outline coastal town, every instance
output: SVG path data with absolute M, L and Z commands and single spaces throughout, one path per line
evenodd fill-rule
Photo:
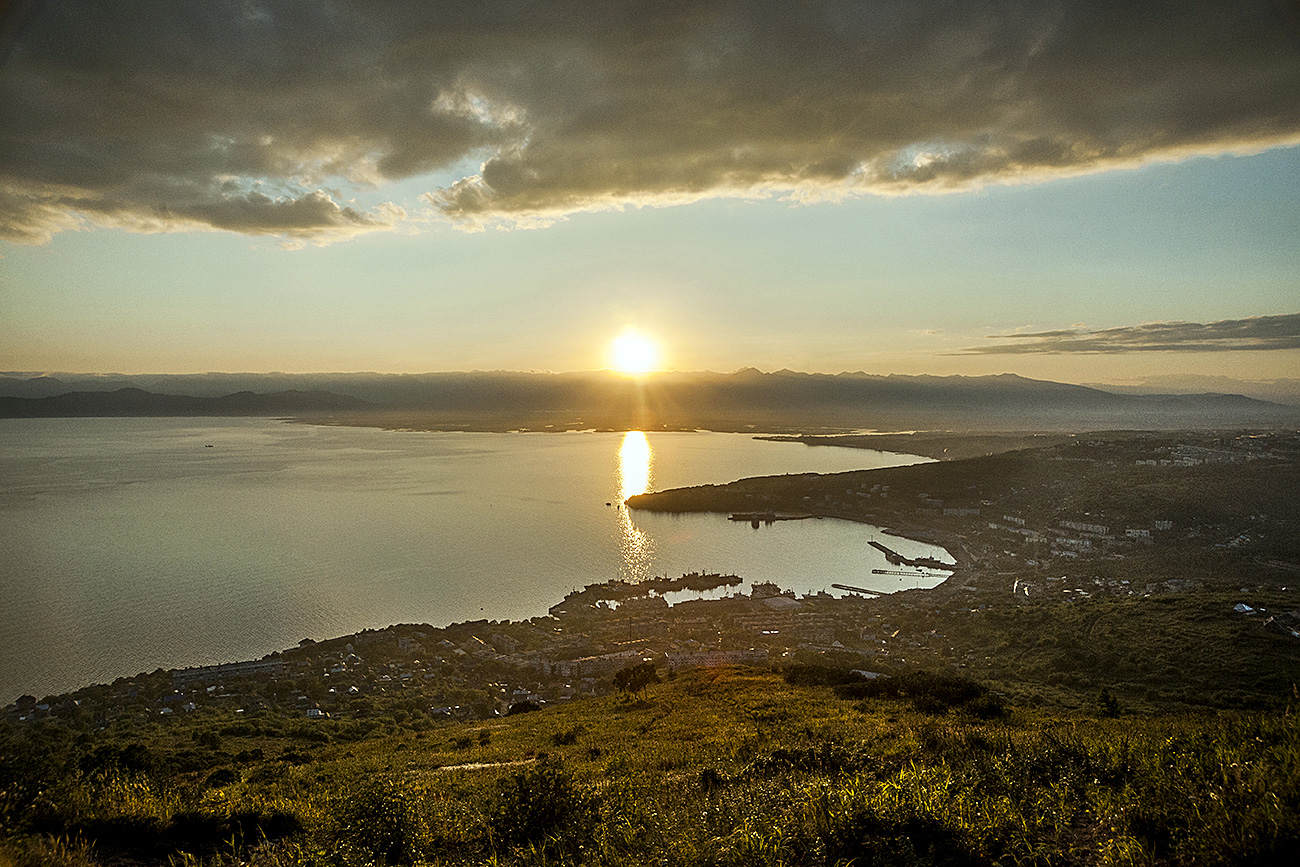
M 1294 494 L 1300 438 L 1294 433 L 1084 435 L 1059 444 L 968 459 L 824 476 L 779 476 L 647 495 L 630 500 L 631 507 L 846 519 L 870 522 L 946 548 L 957 560 L 941 573 L 938 560 L 924 563 L 939 586 L 888 593 L 864 588 L 799 596 L 770 582 L 737 589 L 741 576 L 696 573 L 635 583 L 614 581 L 588 586 L 555 603 L 547 615 L 519 622 L 482 620 L 440 626 L 412 623 L 301 643 L 258 660 L 146 673 L 56 697 L 25 696 L 3 711 L 14 722 L 77 717 L 100 727 L 203 713 L 345 721 L 392 720 L 419 729 L 447 720 L 486 719 L 612 692 L 617 672 L 649 661 L 665 676 L 699 666 L 740 665 L 782 668 L 800 660 L 837 659 L 869 673 L 887 674 L 912 667 L 955 670 L 1021 691 L 1021 699 L 1064 702 L 1106 678 L 1135 702 L 1196 702 L 1190 691 L 1170 688 L 1168 669 L 1181 667 L 1179 624 L 1159 620 L 1160 645 L 1118 656 L 1098 650 L 1109 628 L 1142 630 L 1163 599 L 1180 598 L 1227 630 L 1235 644 L 1219 642 L 1226 668 L 1260 656 L 1291 670 L 1300 656 L 1300 562 Z M 1217 486 L 1251 486 L 1250 496 L 1203 496 Z M 686 590 L 700 595 L 670 605 L 667 597 Z M 1084 620 L 1085 647 L 1071 632 Z M 1283 677 L 1265 665 L 1256 678 Z

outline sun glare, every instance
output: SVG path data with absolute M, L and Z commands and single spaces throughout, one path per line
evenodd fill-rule
M 658 351 L 652 340 L 634 329 L 629 329 L 616 338 L 612 345 L 612 357 L 614 369 L 629 373 L 647 373 L 657 369 Z

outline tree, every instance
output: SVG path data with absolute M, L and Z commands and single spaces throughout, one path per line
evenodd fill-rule
M 638 692 L 644 693 L 649 685 L 661 682 L 653 663 L 647 661 L 622 669 L 615 674 L 614 683 L 620 692 L 630 694 Z
M 1114 698 L 1106 687 L 1102 687 L 1096 699 L 1096 703 L 1098 710 L 1102 716 L 1112 718 L 1118 717 L 1122 713 L 1118 700 Z

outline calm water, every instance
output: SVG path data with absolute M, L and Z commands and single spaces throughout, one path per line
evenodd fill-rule
M 39 696 L 142 671 L 258 657 L 309 637 L 320 639 L 399 622 L 447 623 L 476 618 L 517 619 L 540 615 L 572 589 L 602 580 L 701 570 L 728 572 L 807 593 L 839 582 L 894 591 L 910 585 L 896 577 L 870 575 L 885 562 L 867 543 L 878 531 L 863 525 L 826 520 L 781 523 L 757 530 L 716 515 L 674 516 L 626 512 L 617 503 L 635 492 L 787 472 L 835 472 L 923 460 L 869 451 L 762 442 L 742 435 L 703 433 L 630 433 L 506 434 L 419 433 L 293 425 L 257 419 L 41 419 L 0 421 L 0 704 L 28 691 Z M 895 539 L 891 548 L 949 559 L 941 548 Z

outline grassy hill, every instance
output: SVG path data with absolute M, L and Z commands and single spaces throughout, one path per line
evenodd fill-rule
M 1283 864 L 1300 840 L 1300 726 L 1289 712 L 1130 716 L 1103 693 L 1087 712 L 1065 713 L 1010 706 L 975 682 L 951 675 L 868 681 L 826 664 L 777 672 L 739 668 L 695 669 L 630 692 L 482 722 L 391 726 L 355 740 L 345 721 L 326 719 L 290 728 L 273 719 L 212 713 L 150 724 L 96 739 L 52 726 L 3 733 L 4 781 L 0 818 L 10 837 L 0 850 L 0 864 L 627 864 L 737 865 L 936 864 Z M 195 753 L 218 759 L 216 765 L 192 761 Z

